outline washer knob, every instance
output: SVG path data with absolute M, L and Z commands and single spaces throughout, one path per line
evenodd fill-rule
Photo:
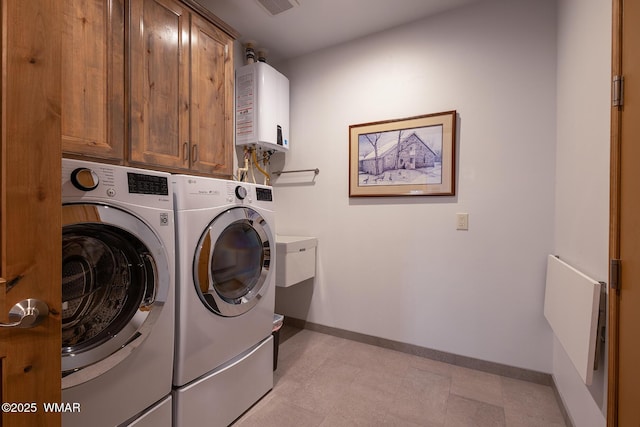
M 73 185 L 77 188 L 83 191 L 89 191 L 94 190 L 98 186 L 99 182 L 99 178 L 97 174 L 92 170 L 88 168 L 76 168 L 71 174 L 70 178 Z
M 243 200 L 245 199 L 247 195 L 247 189 L 241 186 L 237 186 L 235 189 L 235 194 L 238 199 Z

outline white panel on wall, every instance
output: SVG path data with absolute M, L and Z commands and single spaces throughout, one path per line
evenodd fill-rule
M 596 341 L 598 337 L 598 322 L 600 303 L 601 286 L 599 282 L 587 276 L 553 255 L 549 255 L 548 259 L 544 309 L 544 314 L 555 334 L 573 363 L 584 382 L 589 386 L 592 382 L 596 352 Z

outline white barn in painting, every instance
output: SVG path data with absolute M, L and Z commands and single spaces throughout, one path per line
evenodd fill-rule
M 438 159 L 438 155 L 425 144 L 419 136 L 414 132 L 399 143 L 392 143 L 382 147 L 377 157 L 374 150 L 360 160 L 359 171 L 372 175 L 378 175 L 388 170 L 411 169 L 417 169 L 429 167 L 433 167 L 435 163 Z

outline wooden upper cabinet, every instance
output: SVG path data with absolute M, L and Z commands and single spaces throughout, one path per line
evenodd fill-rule
M 194 13 L 180 2 L 173 0 L 131 0 L 130 73 L 131 113 L 129 151 L 129 162 L 171 171 L 187 171 L 209 175 L 231 175 L 233 134 L 232 129 L 233 75 L 232 38 L 215 26 Z
M 184 169 L 189 167 L 189 62 L 189 50 L 190 15 L 187 8 L 177 1 L 167 0 L 132 0 L 130 8 L 130 95 L 131 103 L 129 157 L 130 163 L 140 163 L 146 166 L 167 167 L 171 169 Z
M 124 19 L 125 14 L 123 0 L 73 0 L 63 2 L 62 45 L 62 80 L 61 119 L 62 149 L 65 154 L 78 155 L 87 155 L 98 158 L 122 162 L 125 136 L 125 103 L 124 86 L 125 70 L 124 66 L 125 44 Z
M 233 31 L 193 0 L 70 0 L 63 2 L 62 46 L 62 146 L 64 155 L 173 172 L 189 172 L 202 175 L 231 176 L 233 157 Z
M 234 81 L 233 58 L 233 41 L 231 37 L 210 23 L 193 14 L 191 29 L 191 130 L 190 134 L 191 150 L 191 169 L 204 174 L 231 175 L 233 171 L 232 157 L 233 153 L 233 122 L 232 117 Z

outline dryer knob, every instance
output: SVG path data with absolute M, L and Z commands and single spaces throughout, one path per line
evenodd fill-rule
M 237 198 L 241 200 L 245 199 L 247 195 L 247 189 L 241 186 L 237 186 L 235 189 L 235 193 Z
M 99 182 L 99 178 L 97 174 L 92 170 L 88 168 L 76 168 L 71 174 L 70 178 L 73 185 L 77 188 L 83 191 L 89 191 L 94 190 L 98 186 Z

